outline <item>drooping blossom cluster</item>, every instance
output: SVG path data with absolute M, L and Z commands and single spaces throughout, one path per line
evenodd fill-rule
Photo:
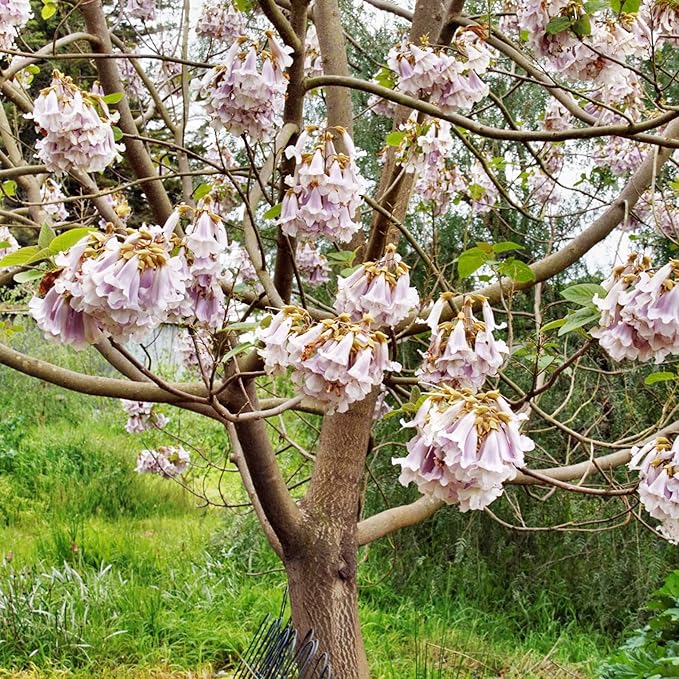
M 43 210 L 49 216 L 51 223 L 63 222 L 68 219 L 68 212 L 63 201 L 65 197 L 60 185 L 51 179 L 47 178 L 43 183 L 40 189 L 40 194 Z
M 139 19 L 143 21 L 151 21 L 155 18 L 156 12 L 156 0 L 127 0 L 126 9 L 127 14 L 131 17 Z
M 202 80 L 200 92 L 207 112 L 212 116 L 212 125 L 218 129 L 222 126 L 235 135 L 247 134 L 253 140 L 268 140 L 274 131 L 277 117 L 282 110 L 287 83 L 285 69 L 292 63 L 291 48 L 281 45 L 272 32 L 267 32 L 268 51 L 246 36 L 239 36 L 226 53 L 223 63 L 208 71 Z
M 670 195 L 666 192 L 657 191 L 653 192 L 649 190 L 640 197 L 634 209 L 634 217 L 629 220 L 628 228 L 634 228 L 642 222 L 656 230 L 658 234 L 672 240 L 676 243 L 679 239 L 679 206 L 675 195 Z
M 226 281 L 233 285 L 241 284 L 249 286 L 254 286 L 258 291 L 262 289 L 256 270 L 248 253 L 245 247 L 236 241 L 232 241 L 226 251 Z
M 458 28 L 453 39 L 451 51 L 432 48 L 424 38 L 420 45 L 404 41 L 392 49 L 387 56 L 387 64 L 398 76 L 397 89 L 407 94 L 420 98 L 428 97 L 431 102 L 446 112 L 469 109 L 488 95 L 489 89 L 479 76 L 486 72 L 493 56 L 485 43 L 483 30 L 478 27 Z
M 659 531 L 672 543 L 679 544 L 679 437 L 675 438 L 674 445 L 666 437 L 659 437 L 641 447 L 632 448 L 632 458 L 629 464 L 630 470 L 638 470 L 640 479 L 638 491 L 641 502 L 648 513 L 660 522 Z
M 121 399 L 121 404 L 128 417 L 125 428 L 128 433 L 140 433 L 152 429 L 161 429 L 165 427 L 169 421 L 168 417 L 156 411 L 155 404 L 147 402 Z
M 645 155 L 643 145 L 630 139 L 612 136 L 604 139 L 597 145 L 598 149 L 598 155 L 594 157 L 594 163 L 600 167 L 608 167 L 612 173 L 619 176 L 628 174 L 637 170 L 643 160 Z
M 676 28 L 679 24 L 679 7 L 670 0 L 644 0 L 641 7 L 639 23 L 643 24 L 639 32 L 643 32 L 644 39 L 649 43 L 660 46 L 664 43 L 668 43 L 676 47 L 679 41 L 679 32 Z
M 392 459 L 393 463 L 401 466 L 400 482 L 405 485 L 415 482 L 421 493 L 433 496 L 449 504 L 458 504 L 461 512 L 485 508 L 503 493 L 503 484 L 516 476 L 518 467 L 524 466 L 524 453 L 534 448 L 534 442 L 519 432 L 520 423 L 527 416 L 514 414 L 505 399 L 496 391 L 475 393 L 467 389 L 457 390 L 444 386 L 425 397 L 412 422 L 403 422 L 403 426 L 415 428 L 415 435 L 407 445 L 408 455 L 404 458 Z
M 432 384 L 443 384 L 455 388 L 466 388 L 476 391 L 482 386 L 486 378 L 496 376 L 509 351 L 505 341 L 494 337 L 493 332 L 502 327 L 496 324 L 491 307 L 486 298 L 476 297 L 481 303 L 483 321 L 479 321 L 473 314 L 474 297 L 466 297 L 461 311 L 451 321 L 439 322 L 444 307 L 452 298 L 452 293 L 443 293 L 433 306 L 425 323 L 431 328 L 431 336 L 429 345 L 423 356 L 423 362 L 416 374 L 422 381 Z
M 390 243 L 383 258 L 376 262 L 365 262 L 347 278 L 339 278 L 335 309 L 340 314 L 348 314 L 353 321 L 358 322 L 367 314 L 377 328 L 384 325 L 393 327 L 406 318 L 419 303 L 419 296 L 416 288 L 410 286 L 409 268 L 396 251 L 396 246 Z
M 27 23 L 32 16 L 32 12 L 29 0 L 0 0 L 0 49 L 5 50 L 10 50 L 15 49 L 15 41 L 17 30 Z
M 286 235 L 312 240 L 322 236 L 334 241 L 347 242 L 360 228 L 360 222 L 355 220 L 355 215 L 361 204 L 360 196 L 365 190 L 366 184 L 355 162 L 356 155 L 354 145 L 346 130 L 340 127 L 320 129 L 309 127 L 300 136 L 296 144 L 285 149 L 286 158 L 295 158 L 296 163 L 294 173 L 285 179 L 289 187 L 283 198 L 281 212 L 278 223 Z M 333 135 L 340 137 L 345 149 L 344 153 L 338 152 L 333 142 Z M 310 151 L 305 150 L 308 145 L 312 146 Z
M 310 242 L 300 242 L 297 246 L 295 261 L 298 270 L 303 279 L 311 286 L 317 286 L 329 282 L 330 278 L 330 266 L 326 257 Z
M 316 29 L 314 24 L 310 24 L 307 30 L 305 38 L 305 56 L 304 69 L 306 77 L 310 78 L 324 75 L 323 64 L 320 47 L 317 34 Z
M 427 171 L 418 177 L 415 187 L 415 195 L 421 202 L 425 202 L 435 215 L 440 215 L 445 213 L 454 198 L 465 191 L 468 183 L 455 165 L 448 162 L 434 170 L 433 166 L 428 166 Z
M 167 320 L 171 314 L 178 313 L 186 295 L 186 282 L 189 276 L 184 259 L 172 253 L 176 246 L 176 240 L 159 227 L 142 226 L 139 230 L 130 230 L 125 238 L 112 234 L 92 233 L 65 252 L 57 255 L 55 259 L 58 269 L 47 274 L 41 284 L 42 297 L 36 296 L 28 303 L 31 313 L 47 337 L 56 338 L 79 349 L 95 342 L 104 334 L 123 341 L 135 336 L 145 334 Z
M 305 310 L 287 305 L 274 316 L 268 327 L 259 329 L 256 336 L 265 344 L 260 351 L 265 363 L 265 370 L 270 373 L 293 367 L 292 380 L 303 393 L 327 405 L 329 411 L 346 412 L 350 404 L 365 398 L 374 388 L 382 383 L 385 371 L 399 371 L 401 366 L 390 360 L 386 335 L 369 329 L 371 318 L 367 317 L 360 323 L 353 323 L 347 313 L 315 324 Z
M 176 478 L 184 474 L 188 469 L 190 465 L 190 454 L 181 446 L 176 447 L 162 446 L 155 450 L 142 450 L 138 457 L 136 467 L 136 471 L 141 474 L 148 473 L 155 474 L 165 478 Z
M 242 13 L 236 10 L 230 2 L 222 0 L 212 0 L 204 3 L 196 25 L 196 32 L 199 36 L 229 43 L 233 43 L 244 31 L 244 22 Z
M 418 177 L 429 176 L 437 179 L 446 166 L 446 161 L 453 149 L 454 143 L 451 133 L 451 124 L 445 120 L 429 119 L 423 123 L 418 123 L 415 111 L 399 128 L 403 136 L 396 153 L 397 160 L 407 173 L 415 173 Z
M 123 147 L 115 142 L 112 124 L 118 120 L 118 112 L 110 112 L 102 97 L 96 94 L 89 94 L 79 89 L 70 78 L 55 70 L 50 87 L 43 89 L 35 101 L 33 113 L 25 113 L 25 117 L 33 120 L 41 138 L 36 142 L 37 155 L 50 171 L 60 175 L 74 168 L 89 172 L 100 172 L 118 158 Z
M 646 256 L 631 255 L 627 263 L 614 269 L 610 278 L 601 283 L 607 294 L 603 299 L 595 294 L 593 302 L 602 313 L 598 326 L 590 333 L 616 362 L 624 359 L 646 361 L 653 359 L 657 363 L 661 363 L 667 356 L 679 354 L 679 264 L 679 260 L 672 260 L 655 272 L 651 268 L 650 261 Z
M 486 171 L 480 162 L 477 160 L 472 164 L 469 174 L 469 180 L 466 186 L 466 193 L 471 205 L 471 208 L 474 214 L 483 214 L 492 210 L 498 202 L 500 194 L 498 188 Z
M 17 251 L 20 247 L 16 239 L 7 226 L 0 226 L 0 259 L 13 252 Z

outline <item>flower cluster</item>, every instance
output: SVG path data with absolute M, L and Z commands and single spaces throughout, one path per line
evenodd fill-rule
M 629 464 L 630 469 L 639 471 L 640 481 L 638 489 L 640 499 L 648 514 L 662 522 L 658 530 L 671 542 L 679 545 L 679 436 L 672 445 L 666 437 L 659 437 L 640 448 L 636 447 L 632 449 L 632 458 Z
M 365 398 L 374 388 L 382 383 L 385 371 L 399 371 L 401 366 L 389 360 L 387 338 L 381 333 L 370 330 L 370 320 L 368 316 L 360 323 L 354 323 L 346 313 L 314 324 L 305 311 L 295 307 L 284 307 L 272 320 L 269 326 L 258 331 L 258 338 L 265 344 L 259 353 L 264 359 L 267 373 L 293 366 L 292 380 L 305 394 L 327 405 L 329 411 L 346 412 L 350 404 Z
M 679 238 L 679 206 L 676 201 L 676 197 L 659 191 L 651 192 L 650 190 L 641 196 L 634 209 L 635 217 L 631 226 L 638 226 L 640 221 L 656 230 L 659 234 L 676 242 Z
M 127 0 L 126 11 L 129 16 L 144 21 L 151 21 L 155 18 L 156 12 L 156 0 Z
M 304 68 L 306 77 L 310 78 L 324 75 L 323 63 L 316 29 L 314 25 L 310 24 L 306 32 L 305 45 L 305 57 Z
M 330 278 L 330 268 L 327 258 L 310 242 L 300 242 L 297 246 L 295 262 L 299 272 L 309 285 L 316 286 L 329 282 Z
M 287 148 L 285 152 L 287 158 L 295 158 L 296 164 L 294 174 L 285 178 L 290 187 L 283 198 L 281 212 L 278 223 L 286 235 L 314 240 L 322 235 L 334 241 L 347 242 L 360 228 L 360 223 L 353 218 L 361 204 L 360 196 L 366 186 L 355 162 L 356 154 L 352 140 L 343 128 L 329 128 L 320 130 L 310 126 L 300 136 L 296 144 Z M 343 143 L 346 153 L 338 153 L 333 142 L 333 135 L 338 135 Z M 310 151 L 303 150 L 311 140 L 313 144 Z
M 0 259 L 11 253 L 16 251 L 20 248 L 19 244 L 7 226 L 0 226 Z
M 423 494 L 431 495 L 449 504 L 458 504 L 462 512 L 485 508 L 503 493 L 503 484 L 516 476 L 517 468 L 524 466 L 524 453 L 534 448 L 534 441 L 519 433 L 520 422 L 527 416 L 515 415 L 498 391 L 475 393 L 468 389 L 456 390 L 445 386 L 426 396 L 413 421 L 402 425 L 414 428 L 416 433 L 407 445 L 408 454 L 405 458 L 393 459 L 393 463 L 401 466 L 400 482 L 404 485 L 414 482 Z
M 183 364 L 187 368 L 191 369 L 196 368 L 200 371 L 210 374 L 214 366 L 215 360 L 213 354 L 213 338 L 205 328 L 198 327 L 190 332 L 186 329 L 182 329 L 178 335 L 176 349 Z
M 592 302 L 602 311 L 599 326 L 590 332 L 614 360 L 619 361 L 624 359 L 646 361 L 653 359 L 659 364 L 669 355 L 679 354 L 679 260 L 672 260 L 654 273 L 647 257 L 631 255 L 627 264 L 614 269 L 610 278 L 602 284 L 607 294 L 603 299 L 596 294 Z
M 15 43 L 16 31 L 29 21 L 32 15 L 32 12 L 29 0 L 0 0 L 0 49 L 5 50 L 10 50 L 15 49 Z
M 413 113 L 407 121 L 399 127 L 403 136 L 397 150 L 397 160 L 407 172 L 414 173 L 419 176 L 428 175 L 438 176 L 445 166 L 454 146 L 454 142 L 451 133 L 451 124 L 446 121 L 431 119 L 423 123 L 418 123 L 417 114 Z
M 103 197 L 104 201 L 110 205 L 113 211 L 123 225 L 127 223 L 132 211 L 128 201 L 125 195 L 122 191 L 116 191 L 116 192 L 104 195 Z M 107 224 L 106 220 L 102 219 L 99 222 L 100 228 L 105 229 Z
M 530 201 L 540 206 L 559 203 L 561 198 L 560 188 L 556 182 L 561 172 L 564 162 L 564 154 L 562 145 L 546 143 L 537 154 L 542 165 L 536 167 L 533 173 L 528 178 L 528 187 L 530 194 Z
M 458 28 L 453 39 L 451 52 L 431 48 L 424 38 L 419 46 L 406 41 L 391 49 L 387 57 L 387 65 L 398 74 L 398 89 L 419 98 L 428 97 L 432 103 L 438 106 L 445 112 L 468 109 L 488 95 L 489 89 L 479 76 L 487 71 L 493 56 L 484 41 L 484 34 L 479 27 Z
M 182 446 L 176 447 L 161 446 L 156 450 L 142 450 L 137 459 L 136 470 L 139 473 L 149 473 L 156 474 L 165 478 L 176 478 L 184 474 L 187 470 L 190 464 L 190 455 Z
M 128 420 L 126 424 L 125 428 L 128 433 L 140 433 L 154 428 L 161 429 L 165 427 L 169 421 L 167 417 L 155 410 L 155 404 L 147 402 L 121 399 L 121 404 L 128 416 Z
M 218 0 L 212 0 L 204 3 L 196 25 L 196 32 L 199 36 L 229 43 L 233 43 L 244 31 L 244 23 L 242 13 L 234 9 L 231 3 Z
M 454 197 L 466 190 L 468 184 L 455 165 L 447 163 L 436 168 L 430 165 L 426 167 L 426 171 L 418 177 L 415 187 L 415 193 L 420 202 L 426 202 L 428 207 L 438 216 L 445 213 Z
M 268 50 L 261 48 L 259 44 L 244 36 L 239 36 L 227 52 L 223 63 L 208 71 L 201 82 L 201 92 L 207 112 L 213 117 L 212 125 L 217 128 L 224 127 L 235 135 L 246 134 L 254 140 L 267 140 L 273 133 L 276 117 L 282 111 L 287 83 L 285 69 L 292 63 L 291 48 L 281 45 L 272 33 L 268 32 Z
M 486 298 L 478 297 L 481 302 L 483 321 L 476 319 L 473 314 L 474 298 L 465 297 L 462 310 L 451 321 L 439 323 L 444 306 L 452 297 L 452 293 L 443 293 L 434 305 L 426 322 L 431 329 L 431 337 L 429 346 L 423 356 L 423 363 L 416 373 L 419 378 L 425 382 L 433 384 L 444 384 L 456 388 L 480 389 L 487 377 L 496 376 L 509 351 L 505 342 L 494 337 L 493 332 L 501 327 L 496 324 L 491 307 Z
M 102 171 L 116 159 L 123 147 L 115 143 L 112 123 L 118 120 L 118 112 L 111 112 L 101 96 L 84 92 L 77 87 L 70 78 L 55 70 L 50 87 L 43 89 L 35 101 L 33 113 L 27 113 L 26 117 L 33 120 L 42 138 L 36 143 L 37 155 L 52 173 L 61 174 L 75 168 L 88 172 Z
M 410 286 L 409 268 L 396 251 L 396 245 L 388 244 L 384 258 L 376 262 L 365 262 L 347 278 L 339 278 L 335 309 L 340 314 L 348 314 L 352 320 L 358 321 L 368 314 L 377 327 L 384 325 L 393 327 L 406 318 L 411 311 L 419 304 L 419 296 L 417 290 Z
M 40 189 L 40 195 L 43 209 L 50 219 L 51 223 L 60 222 L 65 222 L 68 218 L 68 212 L 63 201 L 65 196 L 59 184 L 48 178 L 43 183 Z
M 260 291 L 262 288 L 255 268 L 246 249 L 238 241 L 233 241 L 226 250 L 226 267 L 227 271 L 226 280 L 233 284 L 241 284 L 253 286 Z
M 67 251 L 56 256 L 57 270 L 46 274 L 41 284 L 42 297 L 35 297 L 28 303 L 32 314 L 46 335 L 80 348 L 98 341 L 102 332 L 120 341 L 146 333 L 166 321 L 169 315 L 178 312 L 186 296 L 186 281 L 189 276 L 184 259 L 172 253 L 176 244 L 172 236 L 166 235 L 160 227 L 142 227 L 137 230 L 130 230 L 124 239 L 113 234 L 92 233 Z
M 676 47 L 679 42 L 677 27 L 679 23 L 679 7 L 670 0 L 647 0 L 642 3 L 640 22 L 644 24 L 640 31 L 647 43 L 660 45 L 664 42 L 670 43 Z

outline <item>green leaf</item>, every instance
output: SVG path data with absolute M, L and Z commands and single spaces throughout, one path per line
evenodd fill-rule
M 25 70 L 34 75 L 36 75 L 40 73 L 40 68 L 38 65 L 34 64 L 30 64 L 23 70 Z
M 210 192 L 212 188 L 210 184 L 202 183 L 194 190 L 193 195 L 194 200 L 198 201 L 204 197 Z
M 540 332 L 544 333 L 562 327 L 566 322 L 566 318 L 560 318 L 562 319 L 557 319 L 549 322 L 540 327 Z
M 592 31 L 591 21 L 589 15 L 585 14 L 577 19 L 572 25 L 572 29 L 575 34 L 580 37 L 585 37 L 591 35 Z
M 498 270 L 501 274 L 509 277 L 516 282 L 523 283 L 531 282 L 535 280 L 535 275 L 532 269 L 523 261 L 510 257 L 499 265 Z
M 112 130 L 114 135 L 114 140 L 116 141 L 120 141 L 123 137 L 123 133 L 121 129 L 120 128 L 116 126 L 112 126 Z
M 56 235 L 53 229 L 47 223 L 43 223 L 41 227 L 40 232 L 38 238 L 38 245 L 41 249 L 48 248 L 51 242 L 55 239 Z
M 592 304 L 592 300 L 595 295 L 604 298 L 607 294 L 603 287 L 597 284 L 584 283 L 586 284 L 577 284 L 564 289 L 560 293 L 563 298 L 580 306 L 588 306 Z
M 44 274 L 44 270 L 38 269 L 30 269 L 32 270 L 23 271 L 16 274 L 13 278 L 14 281 L 18 283 L 24 283 L 33 280 L 37 279 L 42 278 Z
M 224 327 L 218 332 L 241 331 L 248 331 L 257 329 L 261 325 L 257 322 L 249 322 L 237 322 L 231 323 Z
M 339 264 L 350 268 L 355 258 L 356 252 L 355 250 L 347 250 L 345 251 L 330 251 L 325 255 L 327 260 L 332 264 Z
M 244 342 L 239 344 L 226 353 L 222 358 L 221 361 L 226 362 L 230 361 L 233 358 L 255 346 L 253 342 Z M 254 323 L 255 327 L 258 325 Z
M 264 213 L 263 217 L 266 219 L 274 219 L 278 218 L 281 214 L 282 208 L 282 203 L 278 203 L 270 208 Z
M 572 19 L 567 17 L 557 16 L 550 20 L 546 27 L 546 32 L 552 35 L 557 34 L 566 30 L 570 27 L 572 23 Z
M 384 67 L 382 67 L 378 72 L 375 77 L 375 81 L 381 86 L 389 89 L 393 89 L 396 85 L 397 79 L 396 73 Z
M 113 105 L 118 103 L 124 98 L 125 94 L 124 92 L 117 92 L 111 93 L 106 95 L 102 97 L 103 102 L 107 104 Z
M 240 12 L 247 12 L 253 9 L 253 2 L 250 0 L 234 0 L 233 3 L 234 8 Z
M 458 259 L 458 274 L 461 279 L 467 278 L 482 266 L 491 260 L 491 257 L 480 248 L 476 247 L 463 252 Z
M 584 4 L 584 8 L 588 14 L 592 14 L 603 9 L 609 8 L 610 4 L 609 0 L 587 0 Z
M 389 146 L 396 147 L 400 146 L 406 135 L 406 131 L 401 131 L 395 130 L 387 134 L 386 139 L 386 145 Z
M 14 197 L 16 194 L 17 185 L 16 181 L 12 180 L 7 180 L 2 183 L 2 189 L 5 194 L 9 197 Z
M 359 269 L 361 265 L 359 263 L 358 265 L 351 267 L 345 268 L 340 271 L 340 276 L 344 278 L 348 277 L 352 274 L 358 269 Z
M 565 322 L 559 330 L 558 335 L 562 336 L 586 325 L 598 322 L 600 315 L 599 311 L 591 307 L 584 307 L 570 314 L 566 317 Z
M 41 16 L 43 20 L 47 20 L 51 18 L 57 11 L 57 5 L 53 3 L 48 3 L 43 6 L 41 12 Z
M 0 250 L 3 249 L 5 249 L 11 247 L 11 244 L 7 241 L 3 241 L 5 240 L 1 241 L 0 242 Z
M 521 250 L 525 249 L 523 245 L 510 241 L 503 241 L 492 245 L 493 252 L 497 254 L 517 250 Z
M 644 382 L 647 385 L 651 385 L 656 383 L 677 380 L 678 376 L 676 373 L 669 372 L 665 371 L 660 371 L 649 374 L 645 379 Z
M 487 255 L 490 256 L 493 254 L 493 248 L 491 244 L 486 242 L 481 241 L 477 241 L 476 243 L 476 247 L 478 248 Z
M 28 263 L 30 259 L 38 253 L 40 249 L 38 246 L 27 246 L 7 255 L 0 260 L 0 268 L 16 266 L 20 266 Z
M 98 229 L 82 227 L 70 229 L 57 236 L 49 243 L 49 248 L 53 255 L 70 248 L 90 233 L 96 231 Z
M 37 252 L 29 258 L 26 264 L 32 264 L 41 262 L 51 257 L 54 253 L 48 248 L 39 248 Z

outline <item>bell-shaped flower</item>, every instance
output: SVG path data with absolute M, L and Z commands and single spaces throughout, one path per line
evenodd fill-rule
M 190 455 L 182 446 L 174 447 L 162 446 L 155 450 L 142 450 L 137 459 L 136 470 L 139 473 L 150 473 L 158 475 L 164 478 L 176 478 L 184 474 L 188 469 L 190 465 Z
M 65 196 L 59 184 L 48 178 L 43 183 L 40 189 L 40 195 L 43 209 L 48 216 L 51 223 L 65 222 L 68 218 L 68 212 L 63 201 Z
M 355 321 L 361 320 L 366 314 L 371 317 L 376 328 L 383 325 L 394 327 L 408 316 L 419 303 L 419 296 L 416 288 L 410 286 L 409 267 L 403 262 L 394 245 L 389 243 L 384 257 L 376 262 L 365 262 L 348 277 L 338 279 L 338 291 L 334 309 L 339 313 L 346 313 Z
M 100 94 L 82 92 L 70 78 L 55 70 L 50 87 L 43 89 L 35 101 L 33 112 L 25 114 L 26 118 L 32 119 L 42 138 L 36 143 L 37 155 L 50 171 L 60 175 L 74 168 L 87 172 L 100 172 L 120 157 L 119 152 L 125 148 L 115 142 L 112 124 L 118 120 L 118 112 L 111 112 Z
M 629 464 L 630 469 L 639 471 L 639 484 L 638 491 L 641 502 L 650 515 L 660 521 L 659 531 L 672 543 L 679 544 L 679 436 L 672 444 L 666 437 L 659 437 L 641 447 L 632 448 L 632 458 Z
M 157 411 L 154 403 L 121 399 L 121 404 L 128 417 L 125 428 L 128 433 L 140 433 L 152 429 L 161 429 L 165 427 L 169 421 L 167 417 Z
M 239 36 L 226 53 L 223 63 L 208 71 L 201 82 L 200 92 L 207 112 L 212 116 L 212 125 L 218 129 L 223 127 L 235 135 L 247 134 L 252 140 L 267 140 L 274 134 L 276 124 L 284 105 L 284 98 L 287 87 L 286 68 L 292 63 L 291 48 L 281 45 L 271 32 L 267 32 L 268 50 L 244 36 Z
M 431 495 L 449 504 L 458 504 L 462 512 L 485 508 L 503 493 L 503 484 L 515 478 L 518 468 L 524 465 L 524 453 L 534 449 L 534 441 L 518 432 L 523 416 L 514 414 L 505 399 L 496 391 L 475 394 L 469 389 L 456 390 L 445 386 L 427 395 L 411 422 L 401 424 L 415 429 L 415 435 L 407 445 L 408 455 L 404 458 L 392 459 L 393 463 L 401 466 L 400 481 L 404 486 L 414 482 L 422 494 Z
M 291 337 L 304 333 L 312 326 L 313 321 L 305 310 L 293 305 L 289 305 L 284 307 L 273 316 L 267 316 L 262 324 L 255 333 L 258 340 L 265 345 L 257 351 L 264 360 L 264 368 L 267 373 L 284 372 L 290 364 L 289 351 L 289 341 Z
M 156 4 L 155 0 L 127 0 L 126 11 L 129 16 L 144 21 L 151 21 L 155 18 L 156 12 Z
M 308 128 L 296 145 L 289 146 L 285 151 L 287 158 L 296 158 L 295 173 L 285 179 L 290 188 L 283 197 L 280 217 L 277 223 L 287 235 L 312 240 L 324 236 L 334 241 L 347 242 L 360 228 L 360 222 L 353 219 L 361 204 L 361 195 L 367 186 L 355 163 L 355 150 L 352 140 L 342 127 L 322 129 Z M 346 153 L 336 152 L 333 136 L 341 140 Z M 304 152 L 303 148 L 311 141 L 314 145 L 310 152 Z
M 330 278 L 330 266 L 326 257 L 310 242 L 304 242 L 297 245 L 295 262 L 298 270 L 303 279 L 311 286 L 317 286 L 329 282 Z
M 486 378 L 496 376 L 509 352 L 507 345 L 503 340 L 495 338 L 494 331 L 503 327 L 496 325 L 491 307 L 485 298 L 477 297 L 481 302 L 483 321 L 479 321 L 473 314 L 474 297 L 466 297 L 461 311 L 450 321 L 438 323 L 444 306 L 452 297 L 452 293 L 444 293 L 434 305 L 426 322 L 432 330 L 429 347 L 423 355 L 423 363 L 415 373 L 422 381 L 432 384 L 444 384 L 456 388 L 467 388 L 473 390 L 481 388 Z
M 0 49 L 5 50 L 12 50 L 16 48 L 15 41 L 17 30 L 22 28 L 28 22 L 32 15 L 32 12 L 29 0 L 2 0 L 0 3 Z
M 209 38 L 227 43 L 233 43 L 244 31 L 244 23 L 243 14 L 232 6 L 231 2 L 222 0 L 211 0 L 204 3 L 196 25 L 196 34 L 202 37 Z

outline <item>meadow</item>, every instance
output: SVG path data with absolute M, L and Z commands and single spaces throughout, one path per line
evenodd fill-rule
M 136 452 L 159 441 L 160 433 L 131 435 L 124 432 L 125 415 L 117 401 L 83 397 L 1 369 L 0 384 L 0 677 L 31 679 L 46 677 L 156 678 L 229 676 L 265 613 L 277 615 L 284 593 L 284 573 L 258 530 L 235 475 L 224 475 L 221 491 L 234 506 L 226 509 L 199 501 L 192 492 L 199 480 L 189 478 L 185 488 L 172 481 L 138 475 L 134 469 Z M 361 611 L 364 634 L 375 678 L 392 679 L 418 677 L 588 678 L 625 633 L 640 623 L 639 606 L 676 563 L 676 553 L 631 525 L 615 535 L 515 536 L 477 516 L 462 516 L 452 510 L 439 515 L 417 530 L 405 531 L 364 551 L 361 556 Z M 223 441 L 218 425 L 191 415 L 166 409 L 174 437 L 190 437 L 194 446 L 217 449 Z M 102 369 L 97 354 L 68 354 L 60 348 L 43 346 L 53 360 L 91 371 Z M 556 512 L 548 504 L 539 511 Z

